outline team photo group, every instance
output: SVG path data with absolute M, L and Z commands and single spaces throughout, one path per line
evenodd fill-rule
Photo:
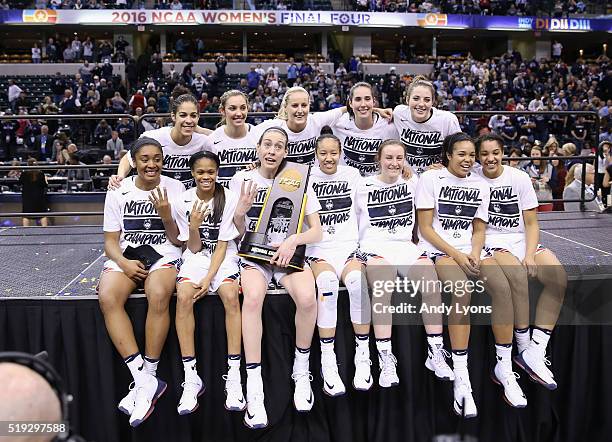
M 238 90 L 225 91 L 220 100 L 221 121 L 214 131 L 199 126 L 198 100 L 180 86 L 172 93 L 170 126 L 144 132 L 121 161 L 116 175 L 111 176 L 104 206 L 104 251 L 107 258 L 98 284 L 99 302 L 108 334 L 134 379 L 118 406 L 135 428 L 148 418 L 168 385 L 155 374 L 171 326 L 176 329 L 185 374 L 177 414 L 184 415 L 194 412 L 207 384 L 223 381 L 204 378 L 197 364 L 195 303 L 210 292 L 221 299 L 225 312 L 227 372 L 224 376 L 227 412 L 243 412 L 245 425 L 255 430 L 269 425 L 262 369 L 263 305 L 271 283 L 284 288 L 295 304 L 295 346 L 292 372 L 285 375 L 294 384 L 293 401 L 296 412 L 309 412 L 315 404 L 311 381 L 321 375 L 324 394 L 333 397 L 346 394 L 348 389 L 368 391 L 376 381 L 381 388 L 393 388 L 401 383 L 397 368 L 401 346 L 392 346 L 392 297 L 397 288 L 390 282 L 403 278 L 418 288 L 421 304 L 431 307 L 419 310 L 428 345 L 422 360 L 433 377 L 453 384 L 453 403 L 439 404 L 467 418 L 479 415 L 470 380 L 470 291 L 464 287 L 481 288 L 491 302 L 490 324 L 495 340 L 495 365 L 490 367 L 492 384 L 509 407 L 524 408 L 529 403 L 517 380 L 520 372 L 550 391 L 558 387 L 546 350 L 564 300 L 568 276 L 553 252 L 539 244 L 538 199 L 529 174 L 506 163 L 504 139 L 492 132 L 475 139 L 462 132 L 456 115 L 435 107 L 436 88 L 425 77 L 416 76 L 407 88 L 406 103 L 389 110 L 378 107 L 372 85 L 362 82 L 352 85 L 345 106 L 311 114 L 311 96 L 299 86 L 286 90 L 276 117 L 254 125 L 247 123 L 248 97 Z M 303 204 L 298 232 L 289 232 L 289 216 L 273 214 L 269 222 L 260 218 L 279 173 L 290 163 L 311 165 Z M 340 376 L 335 348 L 339 297 L 348 297 L 354 340 L 354 375 L 351 380 Z M 131 293 L 142 288 L 148 301 L 144 348 L 139 348 L 125 304 Z M 269 262 L 238 255 L 245 233 L 257 231 L 260 222 L 268 222 L 265 243 L 275 250 Z M 302 271 L 289 264 L 297 249 L 305 247 L 305 261 Z M 529 280 L 538 281 L 537 302 L 530 313 Z M 169 304 L 176 292 L 176 311 L 171 321 Z M 310 361 L 311 352 L 320 352 L 320 367 Z M 449 295 L 454 309 L 441 308 Z

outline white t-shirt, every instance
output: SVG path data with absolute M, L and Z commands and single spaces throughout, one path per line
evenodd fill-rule
M 378 148 L 382 142 L 388 139 L 399 139 L 397 129 L 385 119 L 375 113 L 373 116 L 374 120 L 374 124 L 372 128 L 365 130 L 360 129 L 356 126 L 353 118 L 346 112 L 336 123 L 332 128 L 334 134 L 340 139 L 342 148 L 341 163 L 358 169 L 362 176 L 369 176 L 377 173 L 377 169 L 376 156 Z
M 306 127 L 300 132 L 294 132 L 289 129 L 285 120 L 279 119 L 266 120 L 257 126 L 257 132 L 260 136 L 266 128 L 277 126 L 284 129 L 288 135 L 288 153 L 287 160 L 304 164 L 314 164 L 315 156 L 316 140 L 320 136 L 322 128 L 326 126 L 332 127 L 343 114 L 343 111 L 339 108 L 324 112 L 310 113 L 308 114 Z
M 310 175 L 310 182 L 321 206 L 319 214 L 323 232 L 323 238 L 321 242 L 308 246 L 322 248 L 336 248 L 340 242 L 352 244 L 348 246 L 343 245 L 340 247 L 356 249 L 358 241 L 358 226 L 354 203 L 357 186 L 361 178 L 359 173 L 356 169 L 346 166 L 339 166 L 336 174 L 330 175 L 323 172 L 318 168 L 313 168 Z
M 269 179 L 265 178 L 260 174 L 258 169 L 247 171 L 239 171 L 230 181 L 229 188 L 239 196 L 243 182 L 251 180 L 257 184 L 258 191 L 251 209 L 247 213 L 245 217 L 246 229 L 251 232 L 256 230 L 256 226 L 268 191 L 273 183 L 273 179 Z M 268 229 L 269 244 L 282 242 L 286 235 L 289 225 L 289 216 L 279 216 L 269 220 L 269 231 Z M 321 210 L 321 206 L 309 182 L 306 194 L 307 198 L 304 216 L 312 214 Z M 286 209 L 286 214 L 294 210 L 300 210 L 295 207 Z
M 377 245 L 385 241 L 406 241 L 411 242 L 415 220 L 415 213 L 414 202 L 417 183 L 417 178 L 413 176 L 408 181 L 400 177 L 394 184 L 383 183 L 378 176 L 369 176 L 361 180 L 357 188 L 356 206 L 359 228 L 359 238 L 360 246 L 366 248 L 368 243 Z
M 181 255 L 181 249 L 170 242 L 166 235 L 163 223 L 154 206 L 149 200 L 150 191 L 140 190 L 135 184 L 136 176 L 130 176 L 123 180 L 120 187 L 114 191 L 107 192 L 105 201 L 103 231 L 108 232 L 121 232 L 120 241 L 120 247 L 123 252 L 128 246 L 136 247 L 147 244 L 152 246 L 159 254 L 166 256 L 174 256 L 178 259 Z M 173 218 L 177 219 L 176 212 L 181 196 L 185 189 L 184 185 L 179 181 L 161 175 L 160 187 L 165 188 L 172 208 Z
M 445 137 L 461 131 L 460 125 L 456 116 L 450 112 L 432 108 L 432 114 L 427 121 L 420 123 L 413 121 L 409 107 L 405 105 L 399 105 L 393 110 L 394 123 L 399 133 L 400 138 L 406 148 L 406 157 L 408 165 L 419 175 L 429 167 L 430 165 L 441 162 L 442 144 Z
M 177 145 L 172 139 L 170 135 L 172 127 L 164 127 L 144 132 L 140 137 L 148 137 L 156 140 L 162 145 L 163 155 L 163 165 L 162 174 L 171 178 L 179 180 L 188 188 L 193 187 L 195 183 L 191 174 L 188 163 L 190 158 L 195 152 L 206 151 L 216 152 L 209 137 L 203 134 L 193 133 L 192 138 L 186 145 Z M 134 167 L 134 163 L 132 157 L 128 154 L 130 166 Z
M 231 138 L 225 133 L 224 126 L 217 128 L 209 137 L 221 163 L 218 175 L 217 181 L 228 188 L 230 179 L 240 170 L 257 160 L 257 154 L 256 147 L 258 140 L 252 125 L 247 124 L 247 136 L 240 138 Z
M 539 204 L 529 176 L 524 172 L 515 168 L 503 166 L 503 173 L 495 179 L 488 179 L 483 173 L 482 168 L 477 171 L 490 187 L 490 201 L 488 209 L 489 222 L 487 226 L 486 235 L 504 235 L 506 239 L 519 241 L 524 239 L 525 231 L 522 211 L 537 208 Z
M 434 209 L 433 218 L 433 229 L 450 245 L 459 250 L 471 249 L 471 244 L 473 227 L 472 222 L 475 217 L 488 223 L 489 185 L 476 173 L 472 172 L 468 177 L 462 178 L 456 177 L 445 168 L 428 170 L 421 175 L 416 192 L 416 209 Z M 420 246 L 425 250 L 431 252 L 441 252 L 425 240 L 419 230 Z
M 224 188 L 225 198 L 225 203 L 220 222 L 214 224 L 212 209 L 209 216 L 203 220 L 199 228 L 200 236 L 202 243 L 202 249 L 199 253 L 209 256 L 215 251 L 218 240 L 228 242 L 226 255 L 237 253 L 236 243 L 232 241 L 240 235 L 233 222 L 233 217 L 238 201 L 238 196 L 233 192 L 228 189 Z M 178 203 L 176 220 L 179 228 L 179 235 L 178 239 L 186 242 L 189 238 L 189 222 L 190 214 L 193 208 L 194 202 L 199 200 L 196 193 L 196 187 L 184 191 Z M 214 198 L 207 202 L 211 208 L 214 207 Z

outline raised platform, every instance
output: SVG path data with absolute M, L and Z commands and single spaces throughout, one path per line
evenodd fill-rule
M 70 392 L 75 396 L 71 418 L 73 427 L 90 441 L 342 441 L 419 442 L 432 440 L 434 435 L 453 433 L 460 430 L 484 442 L 587 441 L 608 441 L 612 432 L 612 379 L 609 375 L 612 364 L 612 325 L 559 326 L 552 337 L 549 354 L 560 387 L 552 393 L 533 383 L 521 372 L 520 382 L 530 403 L 524 410 L 511 409 L 501 397 L 502 390 L 488 378 L 495 361 L 494 341 L 489 327 L 472 326 L 469 366 L 479 417 L 463 422 L 452 411 L 452 383 L 437 381 L 424 366 L 426 348 L 423 326 L 394 326 L 393 347 L 398 359 L 399 387 L 385 390 L 375 385 L 369 393 L 357 392 L 349 385 L 353 375 L 353 336 L 346 295 L 339 298 L 336 344 L 340 375 L 347 386 L 347 394 L 338 398 L 327 398 L 322 392 L 319 352 L 315 337 L 311 359 L 315 405 L 311 413 L 299 414 L 293 409 L 291 371 L 294 337 L 294 306 L 289 296 L 268 296 L 263 311 L 262 368 L 270 428 L 253 432 L 242 425 L 243 414 L 224 411 L 223 380 L 226 344 L 223 308 L 217 296 L 208 296 L 196 304 L 196 352 L 198 356 L 198 370 L 208 388 L 200 400 L 200 408 L 190 416 L 181 417 L 176 413 L 183 373 L 176 334 L 172 325 L 157 373 L 169 386 L 150 419 L 135 431 L 129 427 L 127 417 L 115 408 L 131 381 L 129 373 L 107 335 L 94 291 L 102 262 L 102 234 L 99 226 L 0 229 L 0 350 L 18 350 L 33 353 L 47 349 L 51 361 L 65 379 Z M 609 240 L 611 216 L 580 214 L 547 214 L 542 217 L 542 242 L 557 253 L 577 288 L 585 278 L 597 284 L 601 292 L 598 299 L 609 296 L 610 277 L 607 269 L 612 262 L 612 245 Z M 147 302 L 137 293 L 126 304 L 140 348 L 143 348 Z M 373 376 L 377 379 L 378 363 L 373 357 Z M 170 303 L 173 318 L 175 301 Z

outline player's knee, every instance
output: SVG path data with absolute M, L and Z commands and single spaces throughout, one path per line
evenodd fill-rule
M 332 328 L 336 326 L 337 320 L 337 304 L 339 285 L 339 281 L 337 277 L 333 272 L 327 270 L 320 273 L 316 279 L 317 289 L 317 305 L 318 309 L 317 316 L 317 325 L 322 328 Z
M 349 296 L 351 321 L 356 324 L 367 324 L 371 322 L 371 312 L 368 292 L 364 289 L 368 286 L 363 281 L 363 275 L 361 271 L 354 270 L 347 274 L 344 279 L 344 283 L 347 289 Z
M 263 305 L 264 300 L 265 296 L 265 292 L 261 293 L 250 291 L 243 291 L 244 298 L 243 301 L 243 307 L 242 305 L 243 312 L 247 313 L 253 312 L 260 311 Z
M 190 310 L 193 308 L 193 299 L 194 291 L 190 283 L 183 283 L 177 285 L 177 312 L 181 311 Z
M 148 302 L 148 311 L 157 314 L 163 314 L 167 312 L 169 308 L 169 303 L 171 295 L 168 291 L 160 288 L 157 288 L 150 290 L 146 293 Z
M 123 302 L 120 302 L 119 298 L 114 294 L 112 290 L 105 288 L 107 287 L 100 286 L 98 295 L 99 303 L 101 310 L 104 315 L 111 313 L 119 309 L 123 309 Z
M 218 291 L 220 297 L 224 306 L 225 311 L 228 313 L 238 313 L 240 310 L 239 294 L 238 291 L 231 288 L 227 285 L 222 285 Z

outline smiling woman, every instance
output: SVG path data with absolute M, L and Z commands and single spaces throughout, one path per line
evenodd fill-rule
M 195 152 L 206 151 L 215 152 L 215 147 L 210 138 L 206 135 L 195 132 L 199 118 L 198 103 L 195 97 L 189 93 L 179 95 L 171 100 L 171 116 L 173 123 L 173 127 L 166 127 L 144 132 L 141 137 L 146 137 L 158 140 L 163 147 L 164 162 L 162 174 L 180 180 L 188 188 L 193 187 L 194 181 L 189 168 L 189 159 Z M 109 188 L 116 188 L 134 166 L 130 156 L 126 155 L 120 162 L 117 175 L 113 175 L 109 181 Z M 209 135 L 210 130 L 205 129 Z
M 296 305 L 296 347 L 292 378 L 295 382 L 294 405 L 298 411 L 307 412 L 312 408 L 314 398 L 310 384 L 312 378 L 309 368 L 310 347 L 314 331 L 317 312 L 314 277 L 312 271 L 306 266 L 302 272 L 291 272 L 287 266 L 298 245 L 316 243 L 322 239 L 322 231 L 319 216 L 320 205 L 310 184 L 307 189 L 307 202 L 304 212 L 308 229 L 288 236 L 286 230 L 281 229 L 273 235 L 278 249 L 268 264 L 258 263 L 245 259 L 241 261 L 241 281 L 244 298 L 242 314 L 243 339 L 247 373 L 247 411 L 243 422 L 250 428 L 263 428 L 269 424 L 264 402 L 261 360 L 262 321 L 262 309 L 269 282 L 274 278 L 288 291 Z M 288 135 L 281 127 L 270 127 L 264 131 L 257 145 L 257 153 L 261 164 L 257 169 L 237 173 L 230 182 L 230 188 L 241 195 L 234 216 L 234 223 L 242 236 L 246 230 L 253 231 L 262 209 L 264 200 L 278 171 L 288 154 Z M 288 227 L 283 218 L 276 218 L 269 221 Z

